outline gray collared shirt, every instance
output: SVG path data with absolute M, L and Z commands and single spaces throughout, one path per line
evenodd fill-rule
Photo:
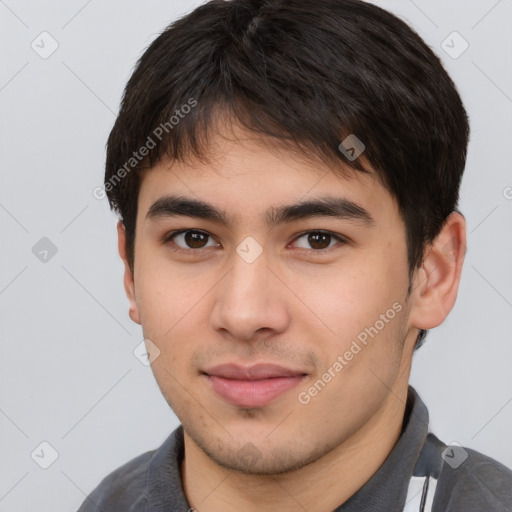
M 428 410 L 414 389 L 410 385 L 401 436 L 382 466 L 352 497 L 338 507 L 334 512 L 512 512 L 512 471 L 496 461 L 471 449 L 444 444 L 428 431 Z M 184 454 L 183 427 L 179 426 L 158 449 L 139 456 L 108 475 L 88 497 L 78 512 L 187 512 L 191 509 L 184 494 L 181 478 L 180 467 Z

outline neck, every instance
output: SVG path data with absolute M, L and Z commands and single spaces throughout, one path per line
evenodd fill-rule
M 219 467 L 201 450 L 185 432 L 185 455 L 181 469 L 185 494 L 190 505 L 199 512 L 233 512 L 241 510 L 252 512 L 272 511 L 289 512 L 300 510 L 313 510 L 321 512 L 330 512 L 346 501 L 368 481 L 385 461 L 401 435 L 407 395 L 407 382 L 399 379 L 381 407 L 362 428 L 315 462 L 289 473 L 270 475 L 257 475 L 245 474 Z

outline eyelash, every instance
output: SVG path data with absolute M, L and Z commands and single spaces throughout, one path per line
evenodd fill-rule
M 349 240 L 346 238 L 329 231 L 323 230 L 312 230 L 301 233 L 291 241 L 294 242 L 306 235 L 311 234 L 323 234 L 328 235 L 335 239 L 343 245 L 348 244 Z M 170 232 L 165 235 L 162 241 L 165 244 L 171 241 L 175 237 L 181 234 L 189 232 L 201 233 L 211 238 L 215 238 L 212 235 L 205 231 L 197 229 L 184 229 Z M 185 249 L 179 246 L 169 247 L 174 253 L 189 255 L 193 253 L 200 253 L 205 249 Z M 334 246 L 323 249 L 305 249 L 299 248 L 298 250 L 303 252 L 312 253 L 316 255 L 323 255 L 339 245 L 339 244 L 334 245 Z

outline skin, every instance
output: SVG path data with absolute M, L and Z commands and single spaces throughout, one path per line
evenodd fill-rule
M 374 175 L 353 174 L 342 177 L 324 163 L 278 147 L 270 141 L 237 127 L 230 138 L 218 133 L 210 141 L 209 161 L 163 162 L 144 173 L 138 200 L 134 271 L 127 262 L 123 223 L 118 224 L 119 253 L 125 264 L 124 282 L 132 320 L 142 325 L 143 333 L 161 352 L 151 365 L 161 391 L 183 425 L 185 433 L 185 457 L 180 471 L 188 503 L 198 511 L 332 511 L 363 486 L 384 462 L 401 434 L 413 349 L 419 329 L 430 329 L 442 323 L 455 303 L 464 256 L 465 220 L 459 213 L 451 213 L 439 235 L 427 249 L 423 264 L 413 275 L 411 295 L 407 296 L 408 274 L 405 228 L 395 201 Z M 202 371 L 205 367 L 228 362 L 243 364 L 270 362 L 308 373 L 301 383 L 267 405 L 250 409 L 231 405 L 214 392 Z M 371 227 L 359 221 L 320 216 L 268 228 L 264 221 L 267 208 L 325 196 L 345 197 L 368 209 L 375 221 Z M 145 217 L 153 202 L 167 194 L 178 194 L 210 203 L 225 211 L 232 223 L 229 228 L 213 221 L 182 216 L 150 219 Z M 358 334 L 374 324 L 397 302 L 402 308 L 306 405 L 298 400 L 298 393 L 306 391 L 348 350 Z M 248 235 L 254 238 L 264 251 L 250 264 L 235 251 Z M 171 231 L 194 228 L 208 233 L 201 245 L 188 246 L 183 235 L 162 242 Z M 321 230 L 349 238 L 346 244 L 328 236 L 319 247 L 308 242 L 307 232 Z M 189 249 L 189 253 L 179 254 L 171 248 Z M 329 247 L 322 255 L 314 254 L 320 248 Z

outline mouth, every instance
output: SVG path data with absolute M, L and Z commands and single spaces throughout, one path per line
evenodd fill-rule
M 268 405 L 303 381 L 308 374 L 302 371 L 271 364 L 258 364 L 251 366 L 243 366 L 232 364 L 226 364 L 213 367 L 201 372 L 207 379 L 212 390 L 225 401 L 234 406 L 248 408 L 262 407 Z

